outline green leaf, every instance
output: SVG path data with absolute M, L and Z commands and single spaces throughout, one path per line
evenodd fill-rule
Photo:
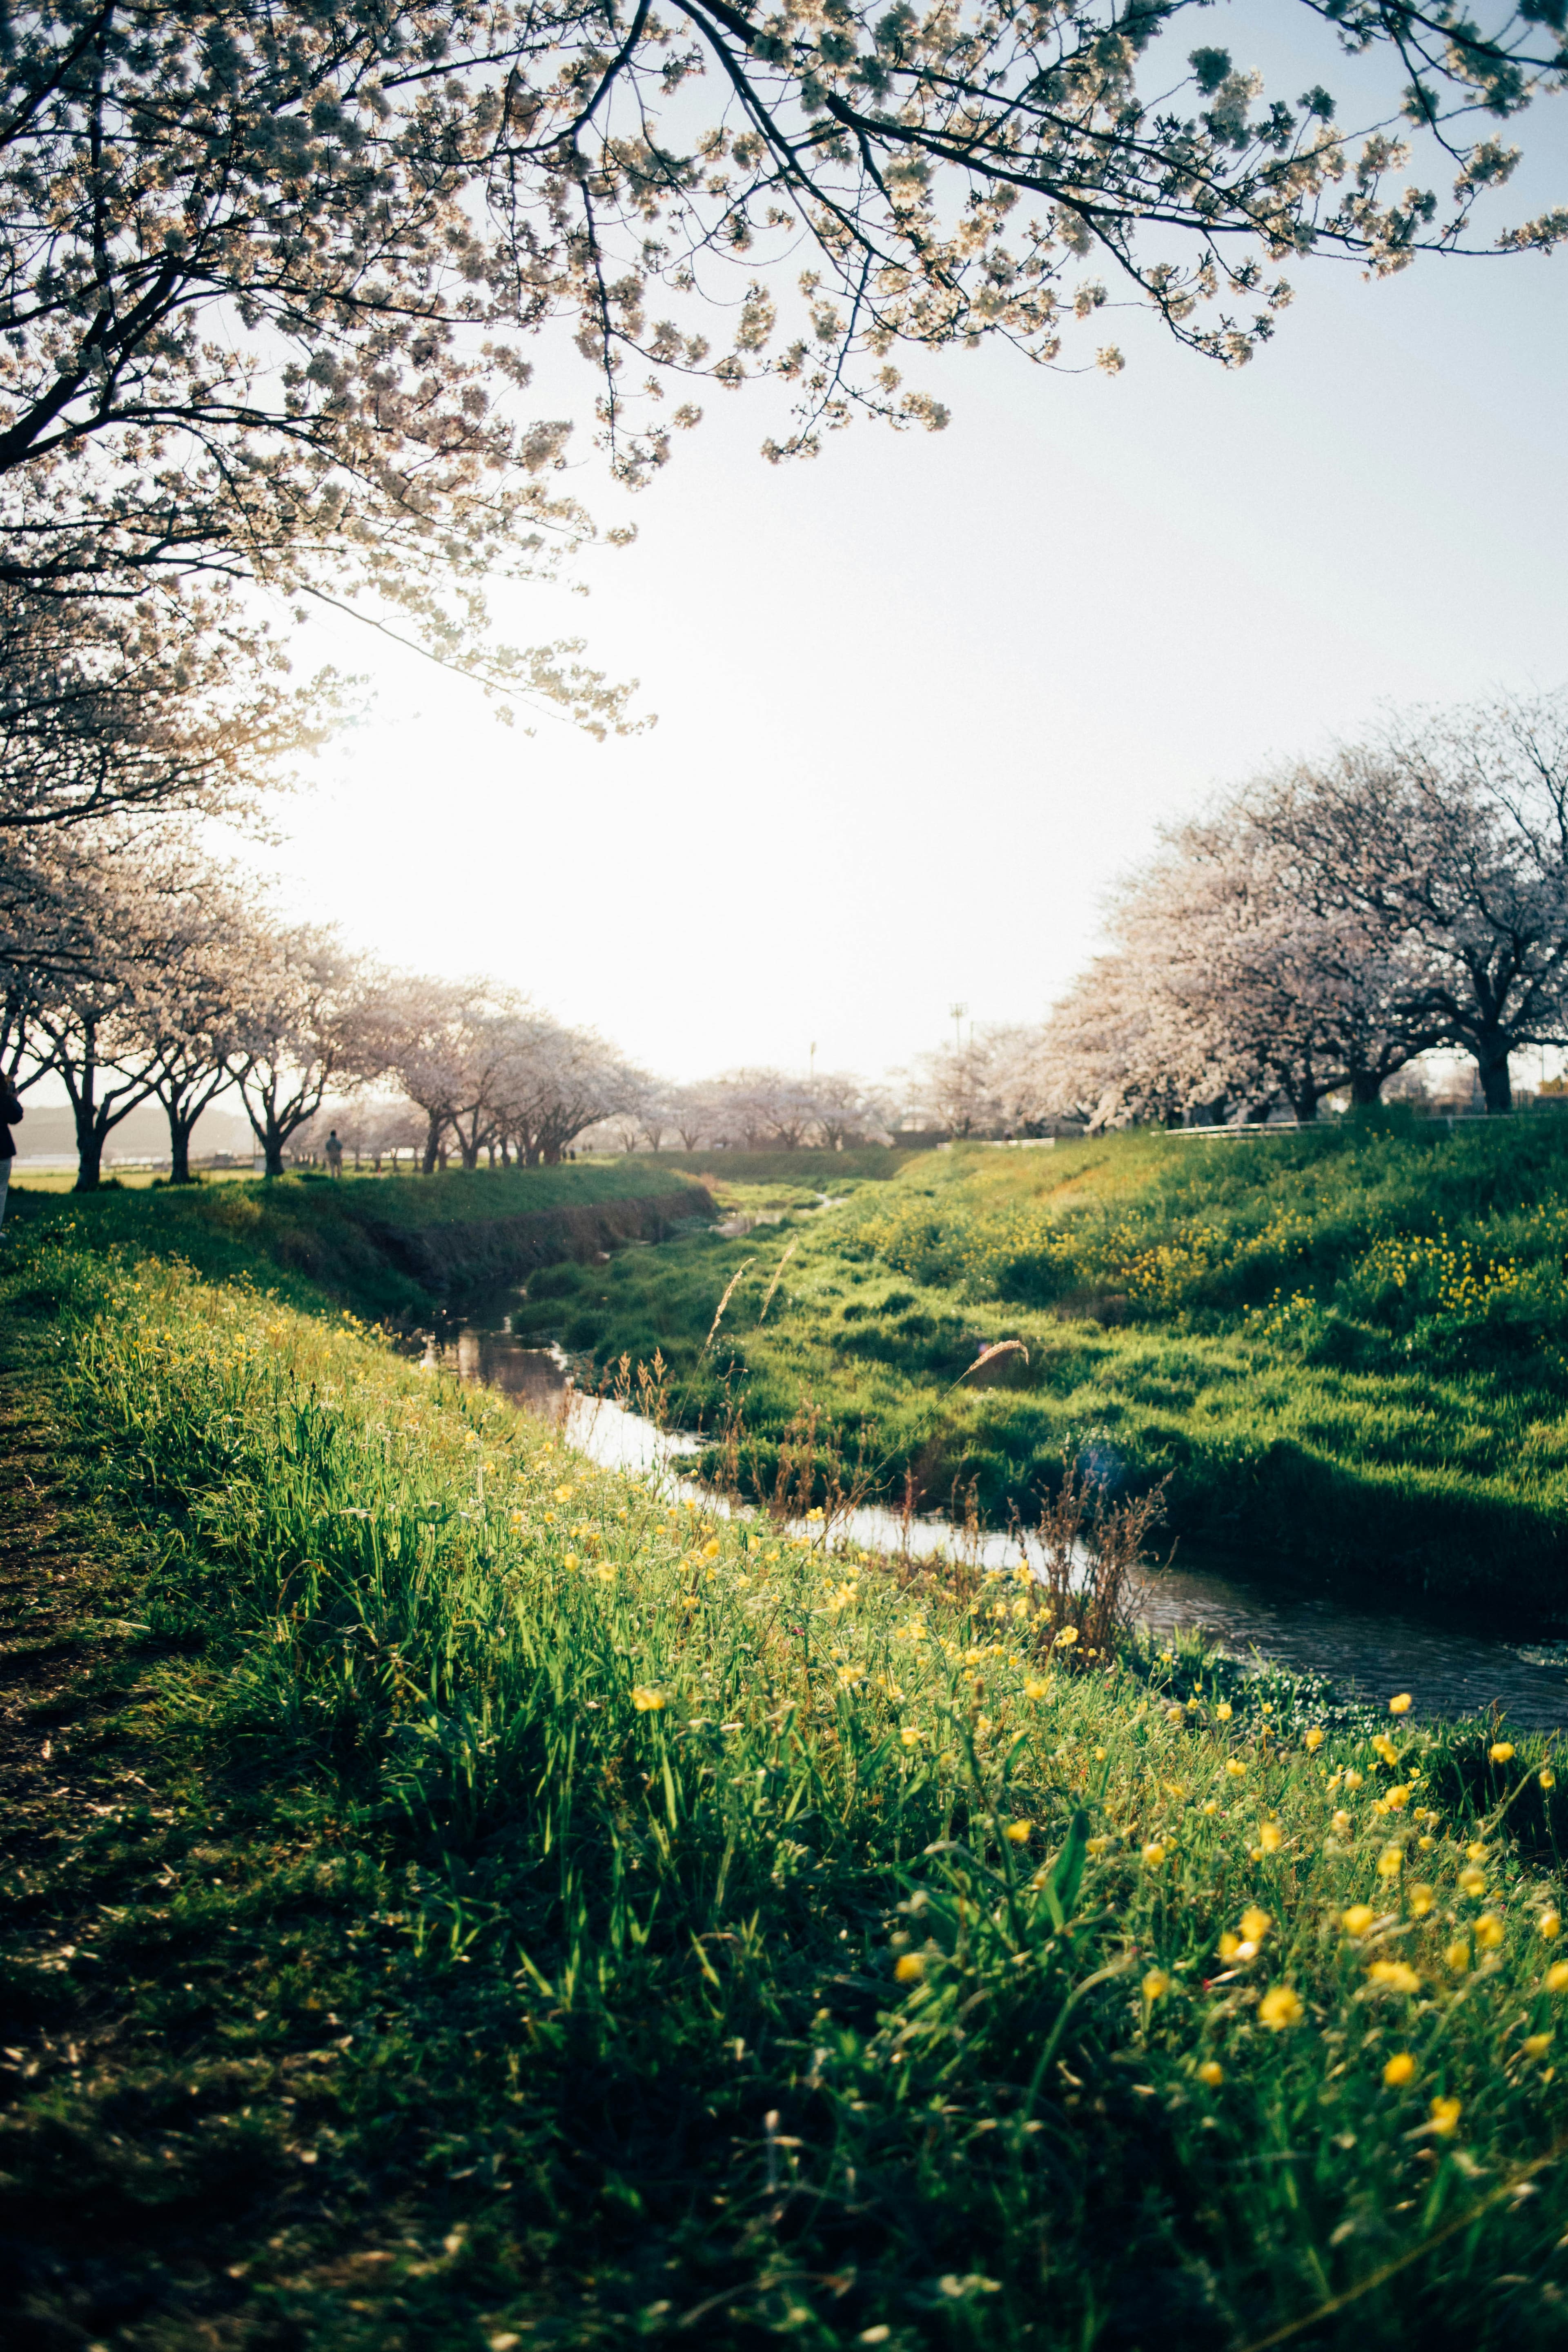
M 1046 1885 L 1047 1901 L 1055 1928 L 1060 1932 L 1075 1909 L 1083 1877 L 1087 1855 L 1089 1814 L 1081 1808 L 1074 1812 L 1066 1840 L 1052 1866 Z

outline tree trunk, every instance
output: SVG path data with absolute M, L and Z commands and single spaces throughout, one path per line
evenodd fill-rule
M 282 1177 L 285 1172 L 283 1155 L 283 1138 L 269 1119 L 264 1141 L 264 1171 L 267 1178 Z
M 1509 1050 L 1506 1041 L 1494 1036 L 1483 1039 L 1478 1046 L 1476 1056 L 1488 1116 L 1510 1113 L 1512 1108 L 1511 1085 L 1509 1066 Z
M 1384 1082 L 1383 1076 L 1370 1069 L 1357 1069 L 1352 1073 L 1351 1088 L 1352 1107 L 1357 1109 L 1371 1108 L 1380 1101 L 1382 1086 Z
M 100 1129 L 89 1098 L 77 1111 L 76 1117 L 79 1165 L 75 1192 L 89 1192 L 100 1187 L 104 1132 Z
M 189 1148 L 195 1119 L 169 1108 L 167 1113 L 171 1141 L 171 1184 L 187 1184 L 193 1181 L 189 1162 Z
M 1318 1097 L 1314 1088 L 1308 1087 L 1301 1089 L 1292 1099 L 1292 1107 L 1298 1121 L 1302 1124 L 1314 1123 L 1318 1117 Z
M 441 1129 L 440 1123 L 434 1115 L 427 1115 L 427 1131 L 421 1165 L 421 1172 L 427 1176 L 435 1171 L 440 1142 Z

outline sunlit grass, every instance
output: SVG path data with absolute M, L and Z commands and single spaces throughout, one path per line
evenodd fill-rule
M 663 1351 L 688 1420 L 742 1412 L 763 1479 L 806 1390 L 893 1498 L 910 1475 L 934 1508 L 973 1490 L 992 1517 L 1036 1507 L 1043 1487 L 1085 1451 L 1134 1485 L 1166 1479 L 1173 1530 L 1253 1556 L 1361 1566 L 1431 1591 L 1484 1591 L 1520 1616 L 1557 1607 L 1561 1549 L 1568 1531 L 1568 1129 L 1545 1117 L 1470 1134 L 1405 1123 L 1212 1145 L 1142 1133 L 1025 1153 L 974 1149 L 929 1156 L 785 1234 L 761 1229 L 727 1244 L 704 1236 L 593 1271 L 552 1270 L 532 1284 L 515 1325 L 607 1363 Z M 958 1383 L 980 1348 L 1005 1337 L 1027 1346 L 999 1385 L 976 1391 Z M 701 1352 L 715 1300 L 748 1257 L 718 1345 Z M 763 1326 L 760 1303 L 790 1243 L 795 1254 Z
M 1552 1763 L 1540 1740 L 1340 1715 L 1180 1657 L 1077 1672 L 1016 1578 L 920 1580 L 685 1506 L 572 1457 L 494 1396 L 426 1378 L 358 1328 L 166 1265 L 105 1261 L 69 1235 L 28 1245 L 6 1269 L 12 1296 L 52 1315 L 41 1360 L 112 1513 L 146 1529 L 153 1564 L 137 1606 L 153 1663 L 137 1705 L 172 1749 L 317 1790 L 316 1849 L 237 1862 L 238 1884 L 183 1900 L 185 1943 L 159 1979 L 165 2033 L 254 2040 L 273 2008 L 353 2023 L 321 2100 L 282 2123 L 328 2216 L 402 2205 L 374 2242 L 475 2242 L 429 2273 L 426 2326 L 515 2333 L 554 2310 L 572 2341 L 660 2331 L 712 2305 L 730 2330 L 823 2342 L 1091 2344 L 1211 2339 L 1241 2345 L 1320 2310 L 1310 2341 L 1554 2341 L 1567 2208 L 1557 2055 L 1568 2019 Z M 384 2279 L 330 2273 L 331 2221 L 301 2223 L 289 2261 L 320 2265 L 311 2341 L 334 2344 L 413 2291 L 403 2255 Z M 50 2129 L 124 2133 L 108 2079 L 48 2091 Z M 224 1990 L 233 1922 L 279 1919 L 255 1994 Z M 289 1904 L 315 1869 L 326 1925 L 288 1958 Z M 157 1936 L 132 1904 L 101 1947 Z M 257 2243 L 258 2279 L 282 2277 L 283 2254 Z

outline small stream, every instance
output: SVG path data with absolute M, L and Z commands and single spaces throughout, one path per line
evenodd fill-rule
M 1359 1607 L 1339 1583 L 1268 1575 L 1267 1582 L 1183 1553 L 1173 1566 L 1148 1572 L 1143 1618 L 1155 1636 L 1197 1628 L 1223 1653 L 1325 1675 L 1370 1698 L 1408 1690 L 1424 1715 L 1458 1717 L 1502 1706 L 1514 1727 L 1535 1729 L 1568 1727 L 1568 1644 L 1534 1647 L 1489 1636 L 1409 1607 Z M 580 1393 L 560 1350 L 523 1345 L 505 1328 L 463 1324 L 428 1341 L 423 1365 L 485 1383 L 561 1428 L 563 1440 L 605 1467 L 666 1477 L 674 1493 L 700 1491 L 680 1476 L 680 1464 L 702 1449 L 695 1437 L 670 1435 L 611 1401 Z M 918 1517 L 909 1524 L 889 1509 L 871 1506 L 835 1523 L 832 1540 L 927 1559 L 962 1553 L 984 1565 L 1012 1564 L 1019 1558 L 1016 1539 L 998 1530 L 973 1541 L 944 1519 Z

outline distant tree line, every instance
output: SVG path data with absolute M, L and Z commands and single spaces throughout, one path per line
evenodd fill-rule
M 742 1066 L 695 1086 L 659 1081 L 593 1031 L 571 1027 L 501 982 L 392 972 L 353 952 L 334 930 L 283 921 L 245 874 L 205 855 L 193 828 L 205 817 L 242 813 L 261 789 L 250 746 L 308 731 L 313 712 L 274 701 L 229 728 L 160 703 L 157 639 L 140 710 L 82 692 L 77 748 L 52 770 L 0 724 L 0 1057 L 24 1091 L 53 1073 L 74 1114 L 80 1188 L 96 1187 L 113 1130 L 153 1100 L 168 1118 L 172 1178 L 186 1181 L 196 1121 L 226 1094 L 241 1104 L 269 1175 L 320 1147 L 323 1110 L 357 1152 L 414 1151 L 422 1168 L 550 1163 L 582 1143 L 623 1150 L 826 1148 L 933 1129 L 954 1138 L 1037 1134 L 1062 1119 L 1089 1127 L 1315 1117 L 1328 1097 L 1368 1106 L 1433 1053 L 1469 1054 L 1488 1111 L 1510 1108 L 1512 1055 L 1568 1044 L 1568 695 L 1547 696 L 1395 724 L 1325 761 L 1277 768 L 1168 834 L 1114 903 L 1109 940 L 1045 1024 L 973 1027 L 879 1087 L 850 1074 Z
M 589 366 L 594 431 L 621 481 L 647 481 L 700 416 L 690 390 L 769 378 L 791 411 L 766 454 L 812 453 L 857 414 L 935 429 L 945 414 L 899 363 L 996 336 L 1048 366 L 1077 347 L 1111 374 L 1124 363 L 1101 315 L 1128 299 L 1221 366 L 1247 362 L 1291 299 L 1282 263 L 1321 247 L 1390 276 L 1419 253 L 1468 247 L 1519 158 L 1494 132 L 1563 84 L 1568 37 L 1561 1 L 1505 9 L 1484 32 L 1458 11 L 1376 0 L 1300 0 L 1327 79 L 1360 94 L 1348 121 L 1322 82 L 1288 99 L 1213 42 L 1204 0 L 931 13 L 810 9 L 764 24 L 744 12 L 479 8 L 437 0 L 330 10 L 298 0 L 41 0 L 0 16 L 0 1048 L 27 1084 L 52 1068 L 71 1096 L 84 1185 L 98 1182 L 107 1139 L 140 1102 L 163 1102 L 178 1177 L 203 1108 L 236 1089 L 273 1171 L 330 1099 L 414 1107 L 422 1162 L 550 1158 L 608 1118 L 707 1143 L 838 1141 L 911 1111 L 957 1135 L 1008 1127 L 1068 1099 L 1115 1117 L 1246 1089 L 1227 1045 L 1207 1076 L 1128 1076 L 1160 1060 L 1159 1021 L 1132 1009 L 1042 1059 L 1021 1033 L 984 1032 L 906 1075 L 901 1108 L 855 1080 L 741 1070 L 700 1089 L 666 1089 L 504 989 L 373 973 L 333 935 L 286 924 L 196 851 L 205 820 L 247 821 L 336 719 L 344 685 L 328 671 L 291 686 L 284 650 L 306 609 L 344 611 L 499 697 L 555 706 L 595 735 L 631 729 L 627 689 L 582 664 L 577 640 L 522 649 L 495 641 L 487 585 L 555 578 L 596 531 L 562 481 L 574 420 L 537 413 L 533 339 L 563 336 Z M 1548 250 L 1568 238 L 1561 209 L 1488 229 L 1497 251 Z M 1499 1023 L 1475 1013 L 1490 1097 L 1508 1083 L 1500 1039 L 1530 1031 L 1513 992 Z M 1298 1055 L 1289 1089 L 1305 1102 L 1317 1080 Z M 1423 1014 L 1431 1034 L 1458 1033 L 1454 1007 Z

